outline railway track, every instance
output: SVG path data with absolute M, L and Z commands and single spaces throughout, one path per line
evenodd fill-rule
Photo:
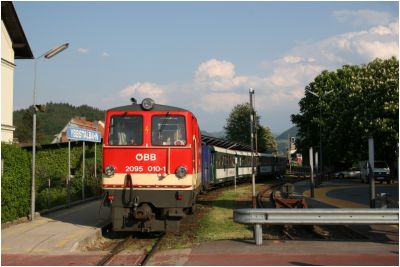
M 264 225 L 267 239 L 272 239 L 267 236 L 274 236 L 274 240 L 278 235 L 278 239 L 297 240 L 339 240 L 343 241 L 350 240 L 368 240 L 369 238 L 361 233 L 352 229 L 351 226 L 343 225 L 282 225 L 284 226 L 277 225 L 272 227 Z M 257 204 L 259 208 L 263 208 L 272 207 L 271 200 L 275 198 L 275 191 L 285 183 L 278 183 L 276 184 L 270 185 L 266 188 L 258 193 L 257 198 Z M 269 235 L 268 233 L 269 228 L 276 233 Z
M 124 250 L 124 248 L 129 241 L 130 241 L 131 237 L 129 236 L 116 244 L 110 251 L 108 254 L 107 254 L 96 263 L 96 266 L 104 266 L 111 262 L 112 259 L 122 251 Z
M 159 237 L 158 237 L 156 241 L 151 248 L 144 256 L 140 261 L 138 265 L 139 266 L 146 266 L 148 262 L 150 259 L 158 249 L 161 242 L 165 235 L 164 233 L 161 233 Z
M 160 244 L 164 237 L 164 233 L 160 233 L 154 236 L 156 234 L 148 235 L 144 235 L 140 234 L 136 236 L 130 235 L 126 237 L 114 244 L 107 254 L 102 257 L 96 264 L 96 266 L 116 265 L 113 263 L 117 262 L 117 263 L 121 261 L 120 256 L 121 258 L 123 253 L 130 255 L 129 249 L 132 244 L 139 241 L 143 244 L 141 246 L 144 253 L 141 255 L 135 255 L 133 262 L 129 262 L 129 265 L 140 266 L 146 266 L 148 262 L 154 254 L 158 249 Z M 123 259 L 124 263 L 126 262 L 126 259 Z

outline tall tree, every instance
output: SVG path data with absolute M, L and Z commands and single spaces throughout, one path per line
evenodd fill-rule
M 306 87 L 305 97 L 299 101 L 300 109 L 300 114 L 292 115 L 291 119 L 299 128 L 296 145 L 305 155 L 309 147 L 319 145 L 320 139 L 320 128 L 324 158 L 324 165 L 328 164 L 345 167 L 368 157 L 368 150 L 367 141 L 369 137 L 373 137 L 375 142 L 375 158 L 385 160 L 393 165 L 398 157 L 398 125 L 399 77 L 399 60 L 393 57 L 386 60 L 377 59 L 366 65 L 356 66 L 345 66 L 333 72 L 324 71 L 319 75 Z M 310 91 L 318 96 L 312 95 Z
M 277 152 L 277 142 L 271 131 L 272 130 L 268 127 L 266 127 L 260 126 L 261 136 L 263 136 L 265 141 L 266 151 L 269 152 Z
M 16 127 L 15 135 L 19 142 L 21 143 L 25 143 L 32 144 L 33 118 L 33 110 L 32 112 L 33 107 L 30 108 L 25 110 L 24 110 L 22 114 L 22 118 L 19 120 L 14 122 Z M 36 121 L 36 140 L 37 144 L 45 144 L 46 136 L 43 130 L 42 126 L 42 122 L 39 118 Z
M 231 141 L 245 144 L 250 145 L 251 143 L 250 133 L 251 129 L 250 124 L 250 119 L 251 109 L 249 103 L 245 103 L 243 104 L 239 104 L 234 107 L 226 121 L 226 125 L 224 127 L 226 134 L 226 138 Z M 259 152 L 265 152 L 267 151 L 272 152 L 276 151 L 276 142 L 269 128 L 266 128 L 260 125 L 260 116 L 256 116 L 257 133 L 258 149 Z

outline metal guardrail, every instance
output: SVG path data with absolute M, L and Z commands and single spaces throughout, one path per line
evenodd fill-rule
M 254 224 L 254 233 L 256 244 L 261 246 L 262 242 L 262 229 L 261 224 L 301 224 L 305 225 L 340 224 L 399 224 L 399 209 L 236 209 L 233 213 L 234 222 L 245 224 Z

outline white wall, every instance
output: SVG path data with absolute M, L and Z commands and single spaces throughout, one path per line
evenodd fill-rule
M 13 135 L 15 128 L 13 125 L 13 81 L 15 64 L 14 63 L 14 51 L 12 47 L 12 42 L 2 20 L 1 29 L 2 36 L 1 43 L 1 141 L 11 143 L 13 140 Z

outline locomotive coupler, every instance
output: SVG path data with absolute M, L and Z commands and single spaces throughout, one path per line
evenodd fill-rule
M 151 207 L 147 204 L 145 203 L 140 206 L 136 208 L 133 209 L 133 218 L 137 219 L 138 220 L 144 220 L 151 219 L 151 218 L 153 214 Z

